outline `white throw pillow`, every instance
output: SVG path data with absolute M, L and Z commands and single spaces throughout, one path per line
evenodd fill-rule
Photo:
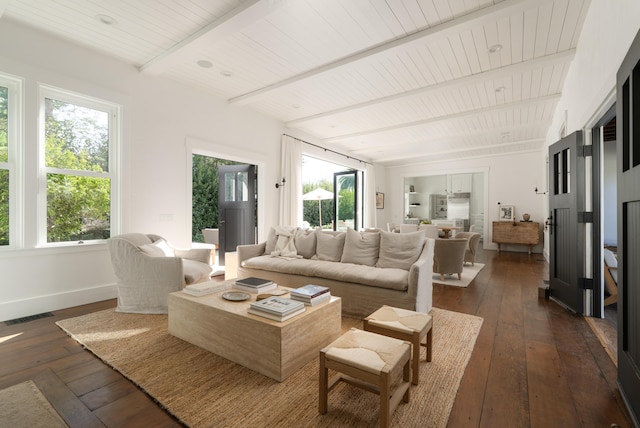
M 411 266 L 419 257 L 422 252 L 426 238 L 423 231 L 396 234 L 396 233 L 381 231 L 379 258 L 375 267 L 386 268 L 396 268 L 409 270 Z
M 316 258 L 319 260 L 339 262 L 341 260 L 343 251 L 346 234 L 343 232 L 335 233 L 327 232 L 317 229 L 315 232 L 317 241 L 316 248 Z
M 173 250 L 163 238 L 151 244 L 147 244 L 140 247 L 141 250 L 146 254 L 153 257 L 175 257 L 175 254 Z
M 372 232 L 367 232 L 361 233 L 349 228 L 346 232 L 346 238 L 341 260 L 342 263 L 351 263 L 371 266 L 375 266 L 379 255 L 380 233 L 376 231 Z

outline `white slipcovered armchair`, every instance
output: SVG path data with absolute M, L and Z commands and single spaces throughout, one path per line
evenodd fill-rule
M 167 313 L 167 299 L 169 293 L 180 290 L 186 285 L 209 280 L 212 270 L 210 264 L 211 254 L 209 249 L 197 249 L 183 250 L 174 248 L 160 236 L 151 234 L 129 233 L 112 237 L 107 241 L 113 268 L 117 278 L 118 300 L 116 311 L 121 312 L 154 314 Z

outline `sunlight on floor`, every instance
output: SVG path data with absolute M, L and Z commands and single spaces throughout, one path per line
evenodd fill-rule
M 89 333 L 77 334 L 76 336 L 78 340 L 86 343 L 93 342 L 121 339 L 138 335 L 143 334 L 149 331 L 149 328 L 141 328 L 139 329 L 122 330 L 110 331 L 106 331 Z
M 22 332 L 16 334 L 3 337 L 0 337 L 0 343 L 3 343 L 8 341 L 23 334 Z

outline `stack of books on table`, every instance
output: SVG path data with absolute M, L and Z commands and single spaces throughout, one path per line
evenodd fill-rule
M 284 321 L 304 312 L 305 310 L 305 305 L 301 302 L 296 301 L 292 299 L 275 296 L 269 298 L 251 303 L 247 313 L 249 313 L 278 321 Z
M 317 285 L 309 284 L 304 286 L 290 291 L 291 299 L 302 302 L 306 305 L 312 306 L 326 301 L 329 301 L 331 297 L 330 290 L 328 287 Z
M 229 286 L 223 282 L 206 281 L 208 282 L 203 282 L 189 285 L 185 286 L 182 291 L 190 295 L 198 297 L 222 291 L 229 288 Z
M 237 279 L 233 285 L 233 288 L 239 290 L 251 293 L 255 293 L 257 294 L 264 293 L 268 291 L 277 289 L 277 284 L 270 280 L 260 278 L 252 277 L 241 279 Z

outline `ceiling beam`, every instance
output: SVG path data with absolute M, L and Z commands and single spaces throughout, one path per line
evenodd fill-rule
M 151 74 L 159 74 L 170 68 L 173 64 L 180 63 L 192 51 L 202 46 L 209 46 L 229 35 L 240 31 L 285 4 L 292 0 L 246 0 L 239 6 L 207 25 L 139 67 L 139 71 Z
M 419 156 L 418 159 L 411 159 L 418 163 L 424 163 L 428 158 L 433 157 L 458 153 L 467 153 L 479 150 L 488 150 L 496 148 L 502 148 L 521 145 L 524 144 L 539 144 L 544 143 L 545 139 L 541 138 L 539 139 L 522 140 L 508 143 L 501 143 L 481 146 L 461 148 L 456 149 L 439 151 L 426 154 Z M 402 160 L 407 160 L 407 156 L 400 155 L 398 156 L 385 156 L 385 159 L 377 162 L 384 163 Z M 518 153 L 525 153 L 519 150 Z M 495 156 L 495 154 L 491 154 L 491 156 Z M 466 159 L 466 156 L 461 157 Z M 474 158 L 474 155 L 470 156 Z
M 575 49 L 571 49 L 566 51 L 494 69 L 467 76 L 457 79 L 388 96 L 313 115 L 292 120 L 285 123 L 288 127 L 295 127 L 307 122 L 361 109 L 367 108 L 384 103 L 389 103 L 413 97 L 422 96 L 428 96 L 443 91 L 450 90 L 488 80 L 505 78 L 515 74 L 524 72 L 533 68 L 540 68 L 561 63 L 567 63 L 573 60 L 575 53 Z
M 536 8 L 553 0 L 505 0 L 497 4 L 486 7 L 457 18 L 392 41 L 371 48 L 326 64 L 316 68 L 242 95 L 229 99 L 229 103 L 243 105 L 248 104 L 273 91 L 306 79 L 361 61 L 372 60 L 377 56 L 387 54 L 392 50 L 400 47 L 405 48 L 414 44 L 424 44 L 432 40 L 445 38 L 458 33 L 464 29 L 500 19 L 519 11 Z
M 379 128 L 375 128 L 364 131 L 327 138 L 322 140 L 323 142 L 332 143 L 373 134 L 417 126 L 429 124 L 479 115 L 504 111 L 510 111 L 516 108 L 521 108 L 548 102 L 556 102 L 560 99 L 561 93 L 541 97 L 499 105 L 491 107 L 469 110 L 453 114 L 443 116 L 439 116 L 421 120 L 403 123 Z
M 503 133 L 507 132 L 510 133 L 517 130 L 542 126 L 549 126 L 552 120 L 541 120 L 543 121 L 528 122 L 524 124 L 517 125 L 501 126 L 485 129 L 478 129 L 470 131 L 437 136 L 432 137 L 418 141 L 414 141 L 394 142 L 393 149 L 401 148 L 405 146 L 418 145 L 427 145 L 444 142 L 449 143 L 453 143 L 464 138 L 488 134 Z M 348 149 L 352 153 L 368 153 L 385 150 L 389 147 L 388 143 L 383 145 L 366 145 L 358 148 Z

